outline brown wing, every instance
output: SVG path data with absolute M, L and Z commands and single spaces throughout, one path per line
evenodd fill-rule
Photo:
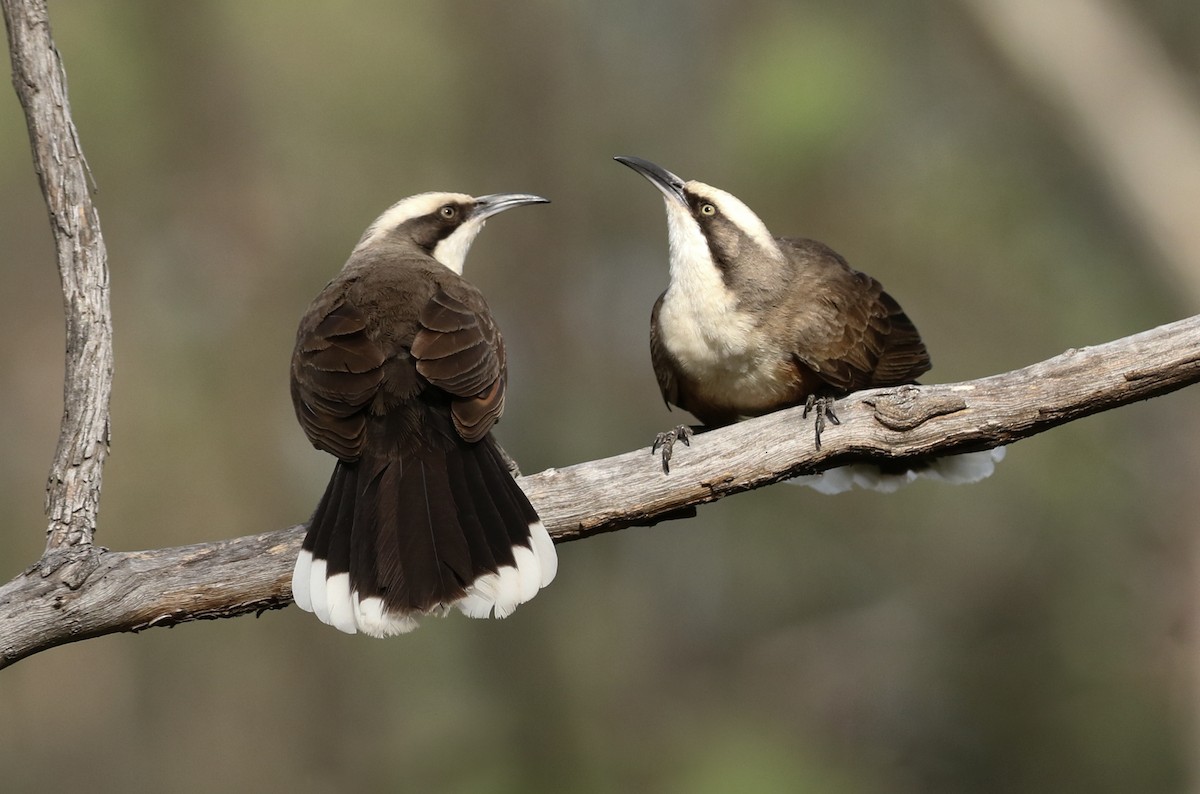
M 482 298 L 474 294 L 460 301 L 440 288 L 418 316 L 419 328 L 411 347 L 417 371 L 432 384 L 453 396 L 451 410 L 456 430 L 467 441 L 478 441 L 487 434 L 503 412 L 506 380 L 506 366 L 503 340 Z
M 291 365 L 291 390 L 295 411 L 306 434 L 314 446 L 347 461 L 356 460 L 362 449 L 366 422 L 365 409 L 377 392 L 383 377 L 384 352 L 367 336 L 365 319 L 358 308 L 346 302 L 344 295 L 323 296 L 317 299 L 301 321 Z
M 894 385 L 911 382 L 931 367 L 929 357 L 916 329 L 897 303 L 874 278 L 850 268 L 841 256 L 819 242 L 800 239 L 783 239 L 797 251 L 803 263 L 797 278 L 797 299 L 810 303 L 803 310 L 803 335 L 797 340 L 794 358 L 798 365 L 810 370 L 834 391 L 844 393 L 870 387 Z
M 676 366 L 662 342 L 659 332 L 658 317 L 665 296 L 665 292 L 659 296 L 652 309 L 650 336 L 651 361 L 663 399 L 669 408 L 673 405 L 680 405 L 680 388 L 676 375 Z
M 870 386 L 886 386 L 912 382 L 931 368 L 931 360 L 915 326 L 892 297 L 883 291 L 879 299 L 888 312 L 889 327 L 873 376 Z

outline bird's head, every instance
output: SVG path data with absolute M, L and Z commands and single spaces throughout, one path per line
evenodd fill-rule
M 354 249 L 358 252 L 385 242 L 414 245 L 454 272 L 461 275 L 465 258 L 473 242 L 488 218 L 508 209 L 528 204 L 549 203 L 548 199 L 531 194 L 505 193 L 473 197 L 467 194 L 446 192 L 429 192 L 408 197 L 394 204 L 370 225 Z
M 628 166 L 643 176 L 663 193 L 667 212 L 670 254 L 673 278 L 684 268 L 710 267 L 720 271 L 726 282 L 768 263 L 782 261 L 779 245 L 760 218 L 742 201 L 728 192 L 695 180 L 687 181 L 655 164 L 637 157 L 619 156 L 614 159 Z

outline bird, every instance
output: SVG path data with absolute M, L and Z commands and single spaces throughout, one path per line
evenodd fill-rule
M 516 468 L 490 432 L 504 409 L 507 374 L 504 342 L 481 292 L 461 276 L 468 250 L 488 218 L 514 207 L 549 202 L 536 194 L 504 193 L 474 197 L 463 193 L 429 192 L 403 198 L 369 225 L 340 271 L 314 299 L 300 321 L 290 367 L 291 396 L 298 421 L 313 446 L 336 457 L 331 479 L 311 518 L 293 570 L 292 589 L 295 604 L 345 633 L 384 637 L 411 632 L 425 615 L 444 615 L 454 607 L 472 618 L 506 617 L 555 579 L 556 551 L 547 530 L 512 474 Z
M 733 194 L 698 181 L 685 180 L 662 167 L 639 157 L 621 156 L 614 158 L 643 176 L 663 194 L 667 213 L 669 256 L 669 285 L 652 307 L 650 339 L 651 361 L 665 403 L 691 412 L 706 430 L 789 407 L 804 406 L 803 416 L 814 410 L 815 445 L 819 450 L 825 422 L 840 424 L 833 407 L 835 400 L 862 389 L 910 384 L 931 368 L 931 358 L 913 322 L 875 278 L 854 269 L 832 248 L 814 239 L 774 236 L 755 212 Z M 792 479 L 830 494 L 857 486 L 889 491 L 919 476 L 971 483 L 991 474 L 1002 448 L 914 462 L 908 467 L 856 465 Z M 690 445 L 691 427 L 680 425 L 657 436 L 651 452 L 660 452 L 666 474 L 676 440 Z

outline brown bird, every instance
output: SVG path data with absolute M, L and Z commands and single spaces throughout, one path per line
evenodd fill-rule
M 816 447 L 826 418 L 838 424 L 832 401 L 857 390 L 914 383 L 932 364 L 915 325 L 875 279 L 850 267 L 842 256 L 814 239 L 774 237 L 756 214 L 734 195 L 697 181 L 686 181 L 659 166 L 634 156 L 614 158 L 641 174 L 664 194 L 668 223 L 670 283 L 651 310 L 651 360 L 665 402 L 691 412 L 708 429 L 800 404 L 815 410 Z M 797 480 L 823 491 L 834 492 L 858 485 L 887 491 L 921 474 L 966 483 L 987 476 L 1002 453 L 989 450 L 921 462 L 885 477 L 878 466 L 855 466 Z M 665 472 L 676 440 L 688 441 L 691 431 L 683 425 L 658 436 L 653 449 L 661 447 Z
M 365 232 L 339 274 L 317 296 L 300 322 L 291 368 L 291 392 L 297 417 L 312 445 L 337 457 L 331 480 L 314 513 L 294 569 L 292 585 L 295 604 L 344 632 L 386 636 L 412 631 L 421 615 L 444 614 L 453 606 L 472 617 L 505 617 L 554 579 L 558 563 L 551 538 L 510 471 L 507 456 L 489 433 L 505 407 L 506 363 L 503 340 L 481 293 L 461 276 L 468 249 L 488 218 L 509 208 L 548 201 L 525 193 L 476 197 L 455 193 L 424 193 L 404 199 L 383 213 Z

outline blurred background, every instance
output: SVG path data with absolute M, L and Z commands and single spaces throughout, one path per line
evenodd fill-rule
M 929 382 L 952 382 L 1015 369 L 1074 347 L 1109 341 L 1200 311 L 1200 249 L 1169 211 L 1195 215 L 1194 125 L 1200 100 L 1200 5 L 1186 0 L 1039 3 L 826 1 L 429 3 L 138 2 L 52 3 L 52 20 L 108 244 L 116 341 L 113 437 L 97 542 L 127 551 L 234 537 L 305 521 L 326 484 L 332 459 L 310 448 L 293 417 L 286 376 L 297 320 L 373 218 L 400 197 L 427 190 L 539 192 L 555 202 L 496 218 L 472 250 L 466 273 L 486 294 L 508 342 L 511 392 L 498 436 L 527 473 L 629 451 L 686 417 L 663 408 L 648 360 L 648 311 L 666 283 L 666 232 L 660 196 L 611 156 L 635 154 L 739 195 L 779 234 L 815 236 L 882 281 L 917 323 L 935 360 Z M 1197 790 L 1199 391 L 1193 389 L 1067 425 L 1013 446 L 994 478 L 971 488 L 921 482 L 899 493 L 829 496 L 772 486 L 702 508 L 698 518 L 565 544 L 555 585 L 502 624 L 450 617 L 388 642 L 341 635 L 294 609 L 92 640 L 44 652 L 0 673 L 0 768 L 5 790 L 194 791 L 1171 792 Z M 20 107 L 9 89 L 0 104 L 0 428 L 0 581 L 16 575 L 43 551 L 43 487 L 59 429 L 64 342 L 60 288 Z

